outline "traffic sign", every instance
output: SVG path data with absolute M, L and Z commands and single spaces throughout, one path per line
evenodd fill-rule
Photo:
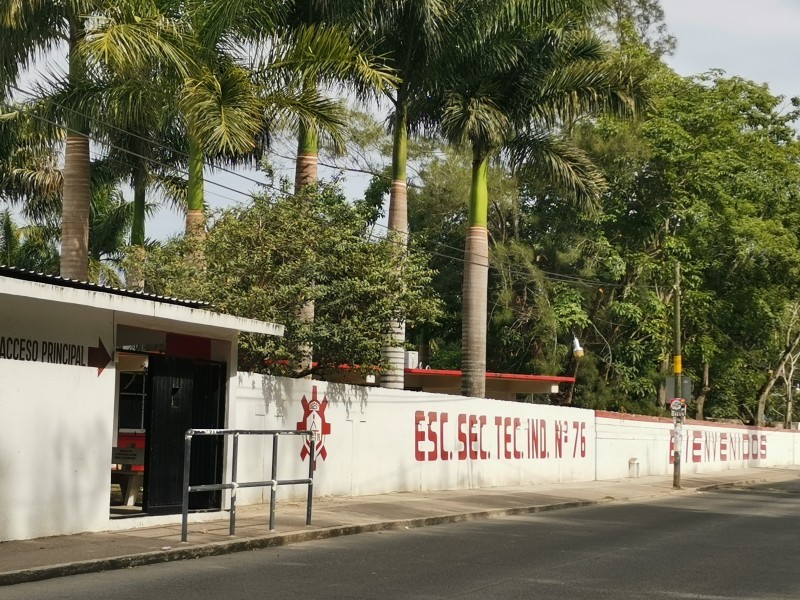
M 674 412 L 680 411 L 681 412 L 685 411 L 686 407 L 685 402 L 682 398 L 675 398 L 671 400 L 670 406 L 670 410 Z

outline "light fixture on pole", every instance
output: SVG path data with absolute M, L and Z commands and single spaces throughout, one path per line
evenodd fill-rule
M 573 357 L 577 359 L 584 357 L 584 351 L 580 344 L 578 338 L 574 335 L 573 344 Z

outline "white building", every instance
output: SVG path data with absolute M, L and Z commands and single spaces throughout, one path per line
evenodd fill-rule
M 189 427 L 219 428 L 227 424 L 236 395 L 237 337 L 240 331 L 282 336 L 283 326 L 211 312 L 204 303 L 159 297 L 0 267 L 0 508 L 0 541 L 105 529 L 109 528 L 112 463 L 119 462 L 126 475 L 115 474 L 115 479 L 136 488 L 144 476 L 144 511 L 151 515 L 180 512 L 182 490 L 183 434 Z M 223 466 L 223 443 L 207 437 L 192 455 L 192 477 L 207 483 L 221 482 Z M 193 494 L 195 506 L 220 507 L 219 493 Z

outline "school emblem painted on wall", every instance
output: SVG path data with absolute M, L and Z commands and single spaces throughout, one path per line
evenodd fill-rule
M 331 430 L 331 424 L 326 420 L 325 413 L 329 401 L 323 396 L 321 403 L 318 399 L 318 395 L 317 386 L 313 386 L 311 400 L 307 400 L 306 396 L 303 396 L 301 403 L 303 410 L 303 419 L 297 423 L 297 430 L 305 430 L 314 432 L 315 452 L 316 456 L 325 460 L 327 456 L 327 450 L 325 447 L 325 436 L 330 434 Z M 311 444 L 311 440 L 307 439 L 304 444 L 300 454 L 302 461 L 310 454 Z

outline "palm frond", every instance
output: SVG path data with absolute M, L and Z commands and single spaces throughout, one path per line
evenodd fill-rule
M 205 148 L 212 153 L 242 153 L 252 150 L 255 145 L 254 138 L 263 127 L 263 104 L 251 83 L 249 72 L 240 67 L 231 66 L 223 72 L 217 73 L 206 71 L 201 78 L 188 78 L 184 86 L 180 106 L 186 118 L 191 133 L 201 140 Z
M 606 188 L 606 183 L 601 173 L 588 156 L 563 137 L 544 131 L 530 131 L 516 136 L 508 145 L 509 157 L 515 168 L 544 182 L 549 182 L 556 190 L 575 203 L 582 210 L 590 214 L 597 210 L 601 196 Z
M 85 35 L 76 49 L 78 55 L 89 65 L 98 65 L 117 73 L 141 73 L 143 66 L 158 65 L 162 68 L 168 68 L 186 77 L 196 68 L 195 59 L 198 49 L 194 44 L 195 39 L 182 21 L 163 14 L 157 2 L 113 2 L 106 6 L 100 15 L 91 21 Z
M 307 86 L 301 89 L 278 89 L 267 91 L 263 99 L 267 110 L 267 118 L 271 129 L 277 130 L 286 129 L 295 121 L 300 121 L 308 126 L 313 124 L 326 142 L 332 144 L 338 152 L 344 148 L 344 139 L 342 133 L 344 129 L 346 117 L 346 108 L 342 101 L 331 99 L 323 95 L 316 88 Z
M 291 28 L 275 39 L 268 52 L 260 54 L 254 64 L 255 70 L 263 77 L 270 77 L 275 70 L 286 70 L 309 80 L 326 84 L 343 84 L 362 98 L 383 93 L 398 83 L 398 78 L 386 63 L 386 58 L 375 53 L 364 36 L 354 37 L 349 29 L 336 25 L 314 23 Z

